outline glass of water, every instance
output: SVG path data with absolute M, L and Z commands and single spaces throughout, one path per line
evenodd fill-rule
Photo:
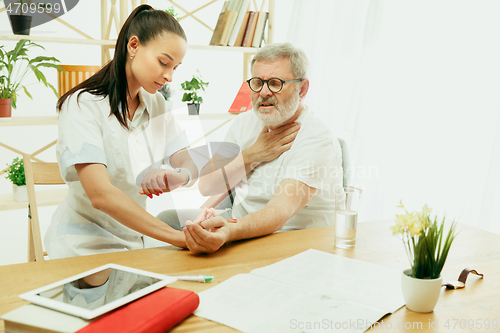
M 346 187 L 348 188 L 343 188 L 336 192 L 335 208 L 335 246 L 345 249 L 355 248 L 358 211 L 362 191 L 358 188 L 354 187 Z

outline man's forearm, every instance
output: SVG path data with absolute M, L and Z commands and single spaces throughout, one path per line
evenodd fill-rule
M 214 165 L 215 171 L 211 171 L 212 165 L 210 162 L 202 169 L 199 184 L 198 184 L 200 192 L 203 196 L 218 194 L 227 191 L 227 187 L 232 188 L 236 186 L 243 178 L 260 164 L 253 157 L 252 155 L 244 151 L 233 160 L 226 165 L 222 166 L 218 165 Z M 222 170 L 222 168 L 225 174 L 225 178 Z
M 287 207 L 279 206 L 268 206 L 256 212 L 249 214 L 238 220 L 238 222 L 230 225 L 230 235 L 228 241 L 232 241 L 257 237 L 271 234 L 283 228 L 287 222 L 293 215 Z

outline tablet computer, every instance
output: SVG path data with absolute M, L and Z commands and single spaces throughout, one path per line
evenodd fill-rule
M 20 295 L 20 298 L 41 306 L 90 320 L 123 305 L 176 281 L 174 277 L 159 274 L 114 264 L 108 264 L 45 286 Z

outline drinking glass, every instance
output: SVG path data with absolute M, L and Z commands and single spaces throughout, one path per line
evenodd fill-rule
M 362 191 L 358 188 L 354 187 L 346 187 L 348 188 L 343 188 L 336 192 L 335 208 L 335 246 L 345 249 L 350 249 L 355 247 L 356 239 L 357 222 L 359 205 Z

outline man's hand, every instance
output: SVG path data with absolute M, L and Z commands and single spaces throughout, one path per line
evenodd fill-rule
M 184 229 L 184 233 L 186 240 L 186 244 L 189 250 L 194 254 L 205 253 L 212 253 L 218 250 L 222 245 L 228 241 L 229 237 L 229 224 L 237 220 L 227 220 L 223 218 L 212 208 L 204 208 L 197 218 L 192 222 L 188 220 Z
M 219 216 L 219 214 L 214 208 L 210 208 L 204 207 L 200 213 L 195 219 L 194 221 L 187 220 L 186 223 L 186 225 L 190 225 L 195 223 L 199 223 L 201 222 L 209 219 L 216 216 Z
M 297 135 L 301 125 L 297 123 L 292 123 L 280 127 L 270 131 L 269 130 L 268 126 L 264 126 L 255 143 L 250 147 L 244 151 L 245 157 L 245 162 L 250 161 L 258 164 L 271 161 L 277 158 L 284 152 L 290 149 L 294 140 Z
M 153 194 L 156 195 L 162 194 L 164 192 L 168 192 L 172 191 L 176 189 L 187 182 L 188 176 L 184 173 L 180 173 L 174 170 L 159 169 L 155 168 L 148 172 L 145 177 L 141 183 L 142 190 L 138 193 L 148 195 L 151 199 Z

